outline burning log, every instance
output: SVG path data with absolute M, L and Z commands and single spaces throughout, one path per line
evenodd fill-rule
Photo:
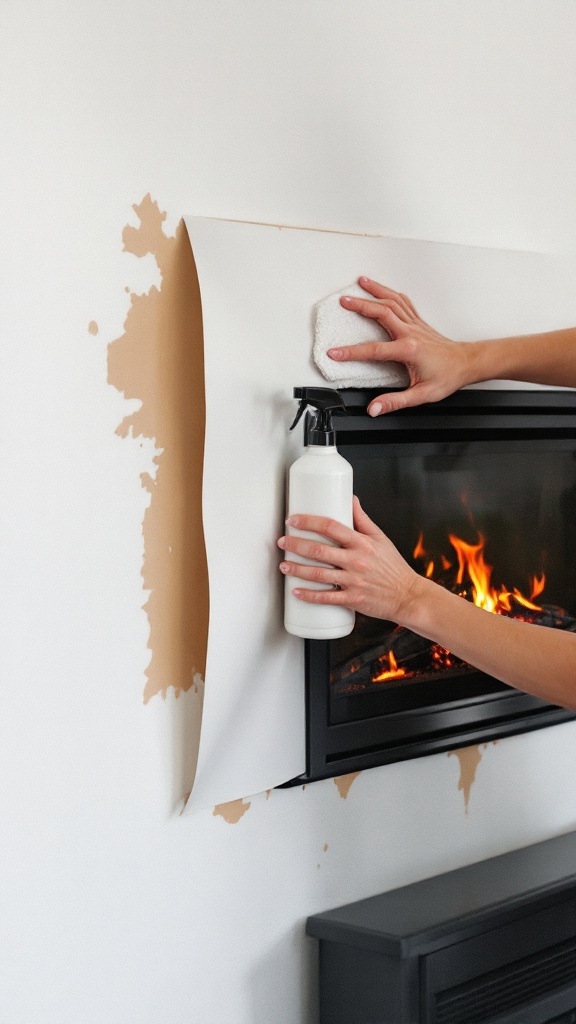
M 334 668 L 331 674 L 331 682 L 334 693 L 349 694 L 378 689 L 382 684 L 397 685 L 425 681 L 443 675 L 473 671 L 472 667 L 443 648 L 403 627 L 397 627 L 383 642 L 366 646 L 351 659 Z M 529 610 L 518 602 L 512 602 L 511 611 L 501 614 L 537 625 L 576 633 L 576 619 L 561 608 L 552 605 L 533 610 Z

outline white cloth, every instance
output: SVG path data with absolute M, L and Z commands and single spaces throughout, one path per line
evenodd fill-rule
M 339 362 L 331 359 L 327 354 L 328 349 L 345 345 L 353 345 L 368 341 L 390 341 L 389 335 L 379 323 L 342 307 L 339 300 L 343 294 L 368 298 L 367 294 L 357 283 L 352 285 L 318 302 L 314 308 L 314 332 L 313 357 L 315 364 L 326 379 L 339 387 L 404 387 L 409 383 L 406 368 L 398 362 L 369 362 L 353 361 Z

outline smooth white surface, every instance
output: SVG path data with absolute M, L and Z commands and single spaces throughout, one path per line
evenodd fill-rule
M 349 528 L 353 528 L 353 467 L 338 452 L 335 446 L 326 447 L 311 445 L 299 459 L 290 466 L 288 485 L 288 516 L 302 513 L 333 518 Z M 351 609 L 338 605 L 317 605 L 304 603 L 293 595 L 294 588 L 302 585 L 302 581 L 288 575 L 285 579 L 284 595 L 284 624 L 288 632 L 303 638 L 334 639 L 348 635 L 354 627 L 355 615 Z M 316 533 L 299 530 L 288 524 L 284 532 L 289 536 L 295 536 L 326 543 L 326 538 Z M 331 565 L 285 551 L 283 559 L 310 565 Z M 331 589 L 331 584 L 309 581 L 303 586 L 321 590 Z
M 503 741 L 483 751 L 465 815 L 457 758 L 442 755 L 365 772 L 342 800 L 333 781 L 257 797 L 236 826 L 205 810 L 181 819 L 176 812 L 189 785 L 185 765 L 200 704 L 195 692 L 142 703 L 148 636 L 142 585 L 142 518 L 148 499 L 139 475 L 151 471 L 155 444 L 117 438 L 114 430 L 134 405 L 106 384 L 106 344 L 121 334 L 129 302 L 125 285 L 139 292 L 160 284 L 156 265 L 122 252 L 122 229 L 148 191 L 166 213 L 169 234 L 184 213 L 411 236 L 474 245 L 558 251 L 576 249 L 575 0 L 287 0 L 100 1 L 4 0 L 0 8 L 0 215 L 0 393 L 0 779 L 0 1013 L 8 1024 L 315 1024 L 316 944 L 303 936 L 306 915 L 576 828 L 576 726 L 571 724 Z M 531 330 L 562 317 L 543 277 L 525 309 L 523 296 L 505 324 Z M 443 326 L 461 275 L 435 274 L 432 261 L 425 295 L 413 294 L 416 306 Z M 359 252 L 336 280 L 314 280 L 307 306 L 363 273 L 386 273 L 386 266 L 361 264 Z M 483 274 L 477 275 L 484 319 L 467 326 L 501 330 Z M 242 602 L 245 578 L 227 563 L 224 577 Z M 283 358 L 276 328 L 269 338 L 270 358 Z M 289 297 L 290 276 L 280 271 L 276 292 Z M 242 485 L 228 501 L 252 501 L 252 493 Z M 515 280 L 509 276 L 494 283 L 514 296 Z
M 413 241 L 274 227 L 187 216 L 186 221 L 197 265 L 203 309 L 207 417 L 203 493 L 203 516 L 210 582 L 210 617 L 206 682 L 197 775 L 187 810 L 244 797 L 287 781 L 305 770 L 302 644 L 283 630 L 277 566 L 280 556 L 275 541 L 284 530 L 284 480 L 289 451 L 288 427 L 294 415 L 293 387 L 317 384 L 322 377 L 310 359 L 314 299 L 359 270 L 412 296 L 422 315 L 449 336 L 467 339 L 558 327 L 576 321 L 576 259 Z M 541 294 L 548 296 L 547 309 L 542 309 Z

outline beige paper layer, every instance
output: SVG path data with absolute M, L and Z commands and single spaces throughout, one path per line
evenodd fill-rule
M 276 540 L 283 530 L 285 469 L 297 453 L 297 439 L 289 439 L 288 428 L 295 411 L 293 386 L 325 383 L 311 360 L 313 304 L 364 273 L 410 295 L 421 315 L 443 333 L 462 340 L 552 329 L 576 322 L 576 263 L 570 259 L 525 252 L 516 252 L 190 217 L 186 219 L 198 272 L 203 312 L 206 386 L 206 430 L 203 487 L 203 514 L 210 586 L 210 616 L 204 708 L 196 781 L 186 809 L 225 803 L 275 786 L 305 771 L 303 642 L 285 633 L 282 624 L 282 584 Z

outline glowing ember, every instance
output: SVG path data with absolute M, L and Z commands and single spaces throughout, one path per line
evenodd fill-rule
M 456 660 L 450 651 L 434 643 L 431 648 L 432 668 L 437 671 L 452 668 L 456 662 Z

